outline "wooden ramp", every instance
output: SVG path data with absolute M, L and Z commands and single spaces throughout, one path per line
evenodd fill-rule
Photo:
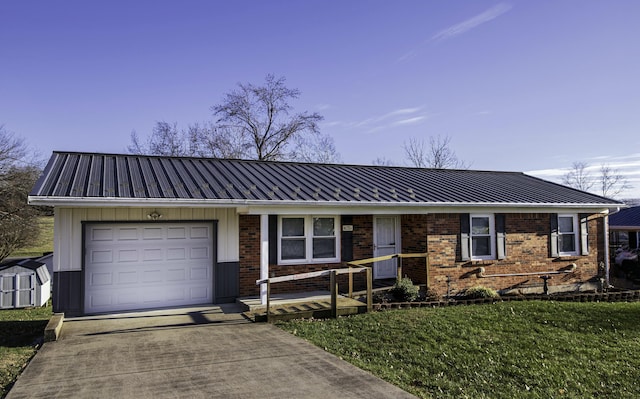
M 330 295 L 315 294 L 307 297 L 289 297 L 279 298 L 271 303 L 270 309 L 269 320 L 267 320 L 266 306 L 259 304 L 259 300 L 253 298 L 239 299 L 239 302 L 243 303 L 246 309 L 245 313 L 249 318 L 258 322 L 298 319 L 303 318 L 327 318 L 331 317 L 331 300 Z M 368 312 L 366 303 L 346 297 L 338 296 L 337 301 L 337 316 L 343 316 Z

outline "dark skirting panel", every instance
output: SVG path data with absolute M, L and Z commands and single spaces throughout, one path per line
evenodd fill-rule
M 239 262 L 225 262 L 215 264 L 215 277 L 214 275 L 215 283 L 215 303 L 227 303 L 234 302 L 239 295 Z
M 84 293 L 83 275 L 81 271 L 65 271 L 63 272 L 54 272 L 53 281 L 53 311 L 56 313 L 65 313 L 65 316 L 79 316 L 83 314 L 83 291 Z

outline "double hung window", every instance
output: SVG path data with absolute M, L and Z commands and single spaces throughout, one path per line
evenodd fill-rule
M 495 234 L 494 219 L 493 215 L 472 215 L 470 217 L 470 223 L 471 227 L 470 231 L 471 239 L 471 259 L 476 259 L 480 260 L 489 259 L 495 259 Z
M 558 217 L 558 250 L 560 256 L 573 256 L 578 255 L 578 240 L 577 242 L 578 234 L 578 224 L 576 215 L 566 215 L 560 214 Z
M 335 216 L 281 216 L 278 223 L 279 241 L 279 264 L 285 264 L 314 263 L 339 261 L 339 218 Z

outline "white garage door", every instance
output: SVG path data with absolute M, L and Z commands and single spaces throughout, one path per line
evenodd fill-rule
M 85 227 L 85 313 L 95 313 L 213 303 L 213 225 L 208 223 L 143 223 L 139 224 L 91 224 Z

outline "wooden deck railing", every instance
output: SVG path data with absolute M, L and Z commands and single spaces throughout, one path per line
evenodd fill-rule
M 270 308 L 271 284 L 274 283 L 299 280 L 326 276 L 330 276 L 331 315 L 331 317 L 337 317 L 337 298 L 338 294 L 337 275 L 344 274 L 349 274 L 351 282 L 353 273 L 365 272 L 367 283 L 367 300 L 366 304 L 368 313 L 372 310 L 372 272 L 370 268 L 366 267 L 348 267 L 350 268 L 334 269 L 288 275 L 256 280 L 256 285 L 266 284 L 267 297 L 266 302 L 267 321 L 270 321 Z
M 394 259 L 398 259 L 396 279 L 399 280 L 402 278 L 402 260 L 412 258 L 425 258 L 426 287 L 429 287 L 429 270 L 428 253 L 416 253 L 406 254 L 398 253 L 377 257 L 347 262 L 348 267 L 358 267 L 363 266 L 369 268 L 372 266 L 365 266 L 366 265 L 377 262 Z M 349 276 L 349 297 L 353 297 L 353 278 L 351 274 Z

